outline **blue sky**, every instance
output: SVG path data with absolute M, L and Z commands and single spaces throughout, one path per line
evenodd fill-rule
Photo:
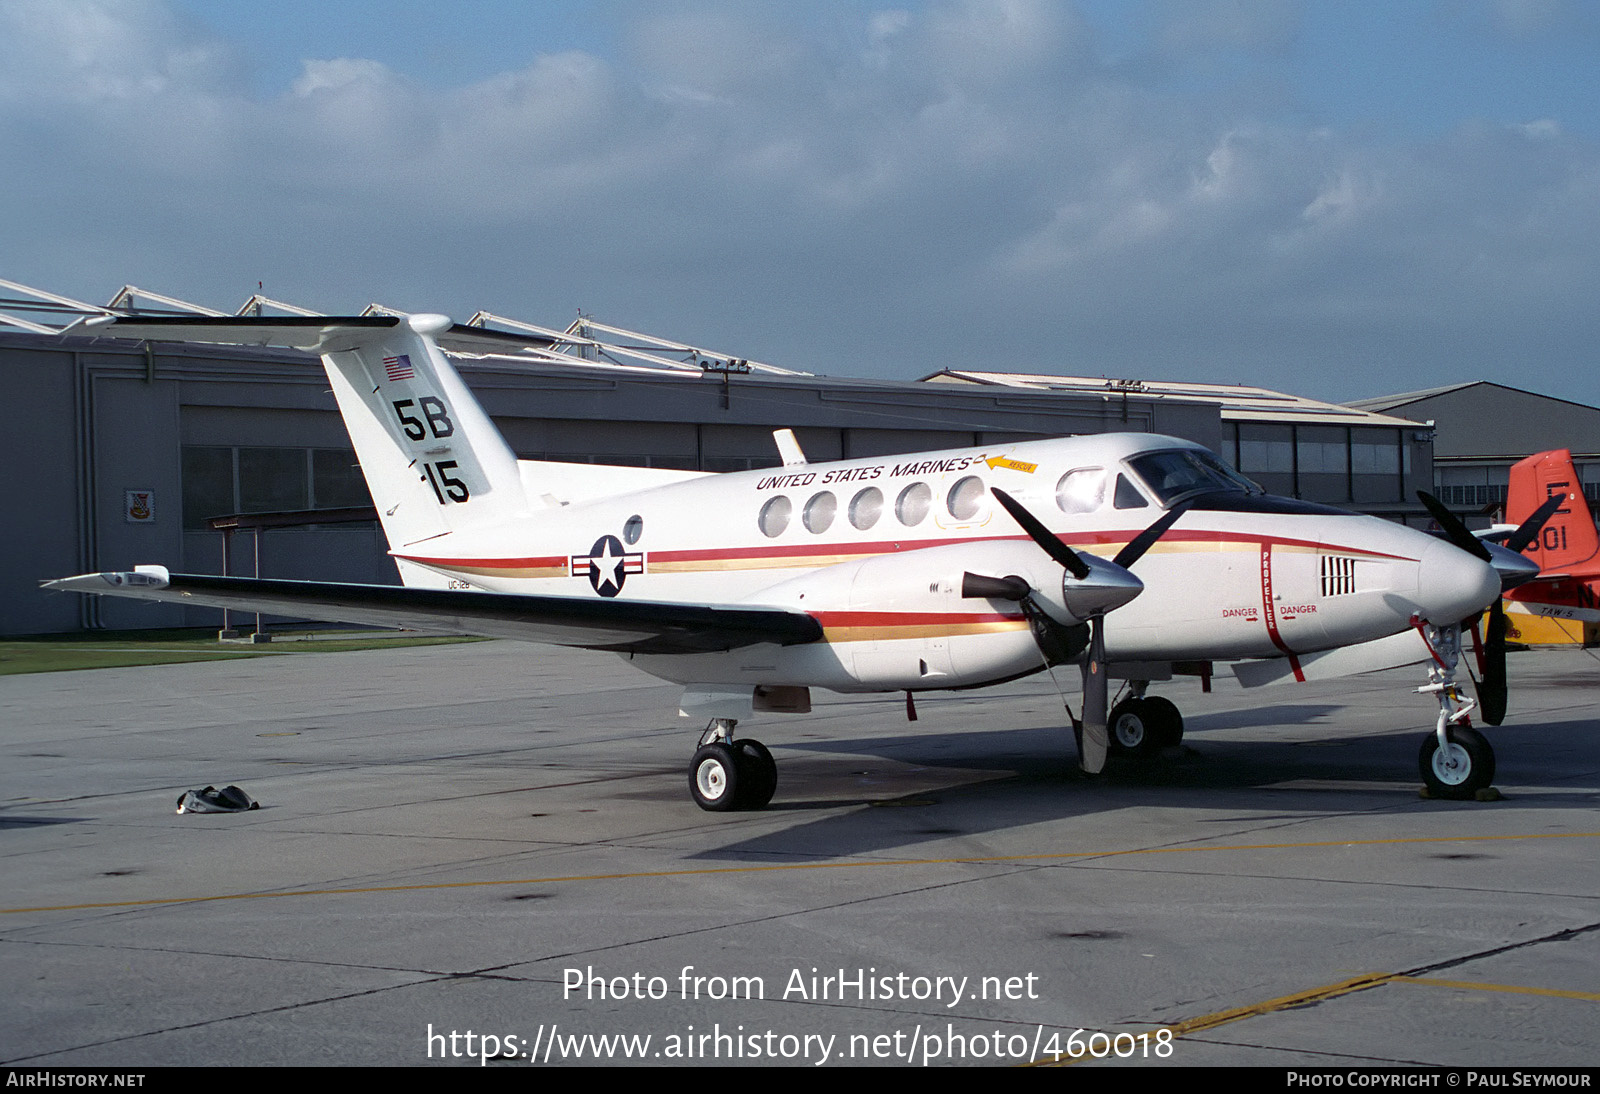
M 1380 3 L 1279 0 L 943 0 L 927 3 L 579 2 L 202 2 L 198 0 L 0 0 L 0 190 L 13 214 L 0 223 L 0 277 L 101 301 L 126 282 L 230 310 L 256 289 L 329 312 L 382 303 L 465 316 L 479 308 L 559 326 L 580 307 L 600 319 L 814 372 L 908 378 L 949 366 L 1255 383 L 1336 400 L 1484 378 L 1600 404 L 1600 319 L 1600 6 L 1577 0 L 1414 0 Z

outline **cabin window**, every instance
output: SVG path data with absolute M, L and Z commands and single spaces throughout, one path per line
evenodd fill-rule
M 803 523 L 810 532 L 819 534 L 828 530 L 834 520 L 837 508 L 837 501 L 834 494 L 826 490 L 815 495 L 807 502 L 803 516 Z
M 877 487 L 867 487 L 858 492 L 849 504 L 849 518 L 852 525 L 859 530 L 865 531 L 873 527 L 881 516 L 885 498 Z
M 977 476 L 968 476 L 961 479 L 952 487 L 947 496 L 947 509 L 951 516 L 960 521 L 970 521 L 978 515 L 985 492 L 983 481 Z
M 625 523 L 623 530 L 623 538 L 627 544 L 632 545 L 637 543 L 642 536 L 643 524 L 642 516 L 636 514 L 630 517 Z
M 1063 475 L 1057 485 L 1055 499 L 1059 509 L 1065 513 L 1076 514 L 1095 512 L 1100 509 L 1104 501 L 1105 473 L 1101 467 L 1074 469 Z
M 897 498 L 895 508 L 896 516 L 903 525 L 911 527 L 921 523 L 927 516 L 930 511 L 933 497 L 931 488 L 925 483 L 918 482 L 910 485 L 903 489 Z
M 787 529 L 792 513 L 792 504 L 786 496 L 778 495 L 768 500 L 761 509 L 758 520 L 760 529 L 767 537 L 777 537 Z

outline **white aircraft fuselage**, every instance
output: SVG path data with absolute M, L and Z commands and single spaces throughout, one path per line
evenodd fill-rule
M 1109 559 L 1162 513 L 1157 491 L 1128 463 L 1144 454 L 1206 450 L 1183 439 L 1143 434 L 1109 434 L 708 475 L 454 532 L 393 552 L 398 560 L 429 570 L 452 587 L 537 595 L 606 596 L 619 600 L 736 603 L 803 611 L 823 625 L 823 643 L 789 646 L 761 645 L 712 654 L 633 655 L 633 663 L 657 676 L 684 683 L 817 686 L 840 691 L 966 687 L 1042 669 L 1040 651 L 1016 604 L 961 597 L 962 574 L 1017 575 L 1042 592 L 1061 585 L 1060 570 L 989 496 L 991 485 L 1008 491 L 1072 548 Z M 1481 608 L 1499 587 L 1493 570 L 1437 538 L 1385 520 L 1240 490 L 1219 496 L 1231 508 L 1190 508 L 1136 564 L 1145 591 L 1108 618 L 1106 648 L 1109 662 L 1184 662 L 1288 657 L 1362 643 L 1407 630 L 1415 617 L 1457 620 Z M 1058 483 L 1072 474 L 1095 482 L 1058 504 Z M 771 517 L 787 505 L 787 521 Z

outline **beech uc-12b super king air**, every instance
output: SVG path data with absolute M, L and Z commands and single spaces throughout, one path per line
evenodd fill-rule
M 1317 504 L 1268 495 L 1197 443 L 1151 434 L 1107 434 L 811 464 L 786 430 L 776 434 L 784 467 L 722 474 L 517 460 L 443 351 L 494 352 L 520 337 L 453 325 L 440 315 L 281 319 L 109 317 L 87 321 L 87 331 L 110 337 L 290 346 L 321 355 L 404 587 L 174 574 L 158 565 L 46 582 L 51 588 L 364 624 L 431 628 L 615 652 L 649 673 L 684 686 L 681 714 L 706 721 L 688 771 L 691 794 L 703 809 L 761 808 L 772 797 L 778 776 L 769 750 L 734 730 L 756 712 L 806 713 L 812 687 L 841 692 L 905 692 L 909 714 L 916 691 L 982 687 L 1072 662 L 1083 674 L 1081 712 L 1072 718 L 1085 771 L 1102 771 L 1109 749 L 1151 753 L 1181 739 L 1182 715 L 1148 685 L 1227 662 L 1244 685 L 1330 677 L 1425 661 L 1440 713 L 1420 752 L 1421 775 L 1435 796 L 1470 797 L 1493 779 L 1493 752 L 1469 719 L 1478 701 L 1495 724 L 1504 708 L 1504 637 L 1480 646 L 1479 701 L 1456 683 L 1464 630 L 1537 568 L 1514 550 L 1477 540 L 1440 508 L 1447 538 Z M 1127 695 L 1108 710 L 1111 677 Z

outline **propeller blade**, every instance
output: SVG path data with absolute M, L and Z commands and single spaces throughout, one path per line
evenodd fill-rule
M 967 572 L 963 572 L 961 597 L 971 599 L 997 599 L 1021 601 L 1028 597 L 1032 590 L 1027 581 L 1018 576 L 995 577 Z
M 1105 663 L 1104 614 L 1129 601 L 1143 589 L 1142 583 L 1123 566 L 1123 555 L 1132 560 L 1143 554 L 1183 511 L 1181 506 L 1167 513 L 1128 544 L 1114 564 L 1095 557 L 1092 564 L 1063 543 L 1007 492 L 991 486 L 991 492 L 1019 526 L 1077 582 L 1062 589 L 1068 608 L 1078 619 L 1089 619 L 1088 646 L 1081 665 L 1083 680 L 1082 717 L 1077 726 L 1081 768 L 1088 774 L 1099 774 L 1105 767 L 1108 750 L 1108 680 Z M 986 582 L 1021 582 L 1021 578 L 983 579 L 981 575 L 963 574 L 963 590 L 972 578 L 974 588 L 998 589 Z M 1030 598 L 1020 598 L 1025 615 L 1040 611 Z M 1048 662 L 1051 658 L 1050 643 L 1039 640 Z
M 1027 510 L 1006 492 L 998 488 L 991 487 L 991 492 L 1016 522 L 1039 546 L 1074 577 L 1080 580 L 1088 577 L 1090 571 L 1088 566 L 1078 554 L 1064 544 Z
M 1504 544 L 1508 549 L 1519 553 L 1523 552 L 1538 535 L 1547 521 L 1566 500 L 1565 494 L 1557 494 L 1550 497 L 1525 521 L 1514 531 Z
M 1122 549 L 1113 560 L 1116 564 L 1125 568 L 1131 567 L 1172 525 L 1189 507 L 1189 503 L 1185 502 L 1175 506 L 1145 529 Z
M 1103 619 L 1095 619 L 1092 624 L 1087 655 L 1082 668 L 1083 680 L 1082 721 L 1080 739 L 1080 766 L 1086 773 L 1097 774 L 1104 770 L 1108 749 L 1107 713 L 1108 709 L 1108 682 L 1104 661 Z
M 1507 712 L 1508 688 L 1506 665 L 1506 640 L 1507 622 L 1501 601 L 1497 598 L 1489 610 L 1489 620 L 1484 642 L 1484 656 L 1483 677 L 1478 686 L 1481 716 L 1488 725 L 1501 725 Z
M 1485 562 L 1492 563 L 1492 558 L 1486 545 L 1470 532 L 1461 521 L 1436 498 L 1425 491 L 1416 491 L 1417 497 L 1440 527 L 1452 544 Z

